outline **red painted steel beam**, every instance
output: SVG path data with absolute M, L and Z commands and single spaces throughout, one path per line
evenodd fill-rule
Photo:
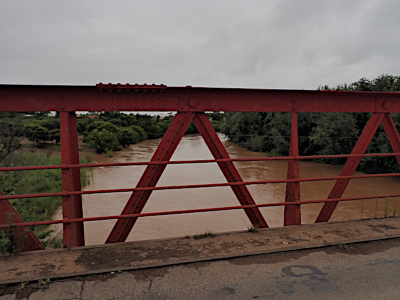
M 399 133 L 390 114 L 385 114 L 385 115 L 382 121 L 382 124 L 387 135 L 390 143 L 394 152 L 396 153 L 400 152 L 400 138 Z M 400 163 L 400 155 L 397 155 L 396 157 L 398 161 L 399 165 Z
M 291 129 L 290 146 L 289 155 L 295 157 L 299 155 L 298 139 L 298 116 L 297 112 L 291 112 Z M 297 225 L 301 225 L 301 209 L 299 204 L 285 206 L 284 215 L 284 226 Z M 300 182 L 291 182 L 286 184 L 286 193 L 285 202 L 296 202 L 300 201 Z M 299 167 L 299 163 L 298 159 L 288 161 L 288 168 L 287 179 L 298 179 L 300 176 Z
M 229 155 L 224 147 L 211 123 L 208 118 L 204 113 L 196 113 L 193 121 L 199 132 L 203 138 L 215 159 L 230 159 Z M 243 182 L 241 176 L 232 162 L 219 162 L 218 165 L 228 182 Z M 243 205 L 250 205 L 255 203 L 250 193 L 245 185 L 241 185 L 239 186 L 231 186 L 231 187 L 239 202 Z M 245 212 L 249 218 L 254 228 L 268 228 L 267 223 L 259 210 L 260 209 L 245 209 Z
M 44 250 L 44 247 L 29 227 L 21 227 L 5 227 L 4 229 L 0 229 L 5 233 L 12 236 L 13 241 L 14 245 L 19 252 L 38 250 Z M 25 223 L 25 221 L 19 214 L 8 200 L 0 200 L 0 225 L 4 225 L 8 226 L 11 224 Z M 3 192 L 0 189 L 0 196 L 4 196 Z
M 194 116 L 194 113 L 187 112 L 183 113 L 177 113 L 167 130 L 151 160 L 152 162 L 159 161 L 169 161 L 190 124 Z M 105 243 L 112 243 L 125 241 L 138 218 L 131 218 L 129 219 L 121 219 L 117 221 Z M 153 190 L 148 191 L 137 191 L 133 192 L 122 212 L 121 215 L 140 213 L 145 205 Z M 157 165 L 150 165 L 147 167 L 137 185 L 137 187 L 155 187 L 158 181 L 166 167 L 165 163 Z
M 368 147 L 381 122 L 384 117 L 385 113 L 374 113 L 371 117 L 364 129 L 354 148 L 353 149 L 352 154 L 364 154 Z M 360 162 L 363 157 L 354 157 L 348 159 L 339 176 L 349 176 L 353 175 Z M 325 204 L 321 210 L 319 215 L 316 220 L 316 223 L 321 222 L 328 222 L 333 212 L 337 205 L 337 202 L 330 202 Z M 340 198 L 344 192 L 350 180 L 351 179 L 338 179 L 327 199 L 336 198 Z
M 61 86 L 39 85 L 0 85 L 0 111 L 194 111 L 218 111 L 289 112 L 293 111 L 302 112 L 400 112 L 400 92 L 362 92 L 328 91 L 282 90 L 243 89 L 223 88 L 179 87 L 136 85 L 100 85 L 94 86 Z
M 75 112 L 60 112 L 61 149 L 61 154 L 62 164 L 79 164 L 78 140 L 76 118 Z M 64 223 L 63 229 L 64 247 L 70 248 L 71 247 L 82 246 L 85 244 L 84 239 L 84 228 L 83 223 Z M 62 196 L 63 217 L 65 220 L 83 217 L 82 202 L 82 197 L 81 194 Z M 62 170 L 62 186 L 63 192 L 81 191 L 80 168 L 67 168 Z

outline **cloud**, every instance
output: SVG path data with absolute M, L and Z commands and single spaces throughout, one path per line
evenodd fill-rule
M 0 83 L 65 84 L 86 84 L 93 85 L 99 82 L 162 83 L 169 85 L 179 85 L 263 88 L 314 89 L 321 84 L 333 85 L 354 81 L 362 77 L 373 78 L 383 73 L 399 75 L 400 21 L 400 2 L 387 0 L 321 1 L 314 0 L 258 1 L 221 0 L 187 1 L 181 0 L 161 1 L 114 1 L 106 2 L 89 0 L 83 1 L 15 1 L 3 0 L 0 12 Z

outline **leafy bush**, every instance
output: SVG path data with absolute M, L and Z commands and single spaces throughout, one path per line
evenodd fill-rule
M 53 129 L 49 131 L 49 140 L 51 141 L 55 140 L 56 145 L 59 141 L 60 143 L 60 129 Z
M 134 144 L 140 141 L 140 135 L 138 132 L 131 128 L 122 128 L 119 133 L 119 140 L 120 144 L 124 147 L 131 145 L 129 144 Z
M 37 144 L 38 144 L 43 141 L 47 141 L 49 138 L 49 133 L 48 129 L 41 126 L 37 124 L 28 124 L 24 126 L 24 135 L 31 141 Z
M 110 151 L 118 151 L 122 149 L 123 147 L 120 143 L 120 141 L 118 137 L 118 133 L 112 132 L 108 130 L 103 128 L 104 129 L 95 129 L 89 134 L 85 137 L 85 142 L 89 144 L 90 146 L 91 147 L 95 149 L 97 153 L 106 153 Z

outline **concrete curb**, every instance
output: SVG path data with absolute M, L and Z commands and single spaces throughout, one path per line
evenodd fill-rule
M 400 234 L 390 235 L 380 237 L 376 237 L 360 239 L 346 240 L 329 243 L 314 244 L 305 246 L 287 246 L 283 248 L 278 248 L 261 251 L 247 252 L 238 254 L 234 254 L 215 256 L 181 260 L 156 263 L 131 266 L 116 268 L 109 268 L 64 274 L 60 275 L 51 275 L 44 277 L 37 277 L 23 278 L 0 281 L 0 284 L 12 284 L 26 282 L 37 281 L 41 279 L 64 279 L 74 277 L 105 274 L 113 272 L 118 273 L 124 271 L 130 271 L 164 267 L 168 266 L 181 265 L 193 263 L 206 262 L 252 256 L 256 255 L 269 254 L 273 253 L 315 249 L 324 248 L 339 245 L 344 245 L 361 243 L 400 238 Z

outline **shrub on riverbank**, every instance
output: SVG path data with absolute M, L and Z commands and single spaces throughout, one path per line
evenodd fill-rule
M 46 193 L 61 192 L 62 188 L 61 169 L 46 169 L 44 170 L 14 171 L 0 172 L 0 185 L 2 190 L 5 195 L 23 194 Z M 62 197 L 42 197 L 38 198 L 11 199 L 10 202 L 15 207 L 18 212 L 27 222 L 51 220 L 53 216 L 62 203 Z M 61 165 L 61 156 L 48 156 L 42 153 L 32 152 L 18 152 L 10 155 L 0 163 L 1 167 L 56 165 Z M 89 183 L 91 169 L 87 168 L 81 168 L 81 184 L 84 186 Z M 89 154 L 85 158 L 80 159 L 80 163 L 90 163 L 92 159 Z M 42 231 L 43 227 L 39 228 L 35 227 L 34 230 L 37 233 Z

